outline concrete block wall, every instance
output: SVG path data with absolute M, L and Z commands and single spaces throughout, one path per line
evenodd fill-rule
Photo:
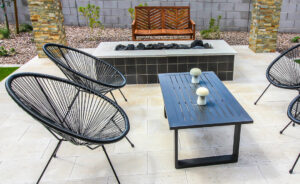
M 191 18 L 196 22 L 197 30 L 208 28 L 210 18 L 215 18 L 219 15 L 222 15 L 221 24 L 221 30 L 236 31 L 249 31 L 251 20 L 252 0 L 159 0 L 84 0 L 61 0 L 63 8 L 63 13 L 65 16 L 65 25 L 72 25 L 81 26 L 86 25 L 85 19 L 81 16 L 79 14 L 77 10 L 79 6 L 85 6 L 89 3 L 100 6 L 100 21 L 107 27 L 114 27 L 129 28 L 131 24 L 131 19 L 128 12 L 128 7 L 133 7 L 141 3 L 147 2 L 150 7 L 150 5 L 157 6 L 191 6 Z M 300 0 L 283 0 L 281 15 L 280 26 L 279 31 L 286 32 L 300 32 Z M 30 22 L 30 18 L 27 6 L 27 0 L 17 0 L 18 2 L 19 16 L 20 22 Z M 10 22 L 14 22 L 13 7 L 8 8 Z M 0 9 L 0 21 L 3 22 L 3 13 Z

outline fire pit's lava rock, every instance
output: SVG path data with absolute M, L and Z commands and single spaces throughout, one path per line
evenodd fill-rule
M 172 49 L 209 49 L 213 47 L 210 44 L 206 43 L 204 44 L 202 40 L 195 40 L 190 44 L 179 44 L 175 43 L 167 44 L 165 45 L 164 43 L 148 44 L 146 45 L 142 43 L 138 43 L 137 47 L 136 45 L 136 48 L 134 44 L 128 44 L 127 46 L 123 45 L 120 44 L 116 46 L 115 50 L 119 51 L 120 50 L 153 50 Z
M 184 44 L 180 44 L 179 47 L 179 49 L 190 49 L 190 47 L 189 46 Z
M 120 50 L 125 50 L 127 48 L 125 47 L 127 46 L 120 44 L 116 46 L 115 50 L 119 51 Z
M 193 48 L 197 46 L 202 46 L 203 48 L 204 45 L 202 40 L 194 40 L 191 44 L 191 48 Z
M 128 47 L 127 45 L 126 50 L 134 50 L 135 48 L 134 44 L 128 44 Z
M 140 43 L 135 47 L 139 50 L 144 50 L 145 48 L 145 44 L 141 43 Z
M 202 46 L 207 49 L 212 48 L 212 46 L 208 43 L 206 43 Z

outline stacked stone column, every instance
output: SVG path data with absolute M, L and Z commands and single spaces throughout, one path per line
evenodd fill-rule
M 66 40 L 64 24 L 64 19 L 62 11 L 62 8 L 60 0 L 28 0 L 28 5 L 31 19 L 33 27 L 34 36 L 34 40 L 36 44 L 38 56 L 41 57 L 46 57 L 42 49 L 43 45 L 46 43 L 57 43 L 66 45 L 67 44 Z
M 250 49 L 257 53 L 268 52 L 276 52 L 277 33 L 279 28 L 279 24 L 281 8 L 282 0 L 254 0 L 253 2 L 252 19 L 250 32 L 249 45 Z

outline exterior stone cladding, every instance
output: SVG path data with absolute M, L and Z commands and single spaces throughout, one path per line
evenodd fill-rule
M 64 18 L 62 11 L 61 0 L 28 0 L 28 5 L 30 13 L 30 16 L 34 30 L 33 29 L 34 35 L 34 40 L 36 44 L 38 56 L 41 57 L 46 57 L 42 49 L 43 45 L 50 42 L 53 43 L 57 43 L 65 45 L 67 44 L 66 40 L 65 29 L 63 24 Z
M 221 80 L 233 80 L 234 60 L 234 55 L 221 55 L 217 56 L 196 56 L 174 57 L 151 57 L 129 58 L 104 58 L 103 60 L 111 64 L 117 68 L 126 78 L 128 84 L 145 84 L 158 83 L 158 75 L 156 74 L 163 73 L 190 72 L 190 69 L 197 67 L 204 71 L 214 71 Z
M 249 48 L 257 53 L 268 52 L 275 52 L 276 50 L 277 34 L 279 27 L 280 16 L 282 0 L 254 0 L 253 5 L 252 16 L 252 20 L 250 32 L 249 43 Z

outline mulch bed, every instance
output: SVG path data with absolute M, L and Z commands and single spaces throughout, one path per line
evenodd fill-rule
M 77 48 L 94 48 L 98 46 L 100 42 L 105 41 L 126 41 L 131 40 L 131 29 L 112 28 L 108 28 L 102 29 L 98 28 L 91 32 L 88 27 L 66 26 L 66 31 L 67 39 L 69 46 Z M 4 57 L 0 57 L 0 64 L 23 64 L 25 63 L 37 55 L 35 47 L 33 40 L 33 33 L 22 33 L 18 35 L 13 33 L 9 39 L 0 40 L 0 46 L 4 46 L 6 49 L 15 48 L 17 54 L 14 56 Z M 221 32 L 221 39 L 223 39 L 231 45 L 248 45 L 249 32 Z M 290 33 L 279 33 L 277 43 L 277 50 L 281 52 L 296 44 L 290 42 L 291 38 L 296 36 L 300 36 L 300 34 Z M 200 39 L 199 31 L 196 35 L 196 39 Z

